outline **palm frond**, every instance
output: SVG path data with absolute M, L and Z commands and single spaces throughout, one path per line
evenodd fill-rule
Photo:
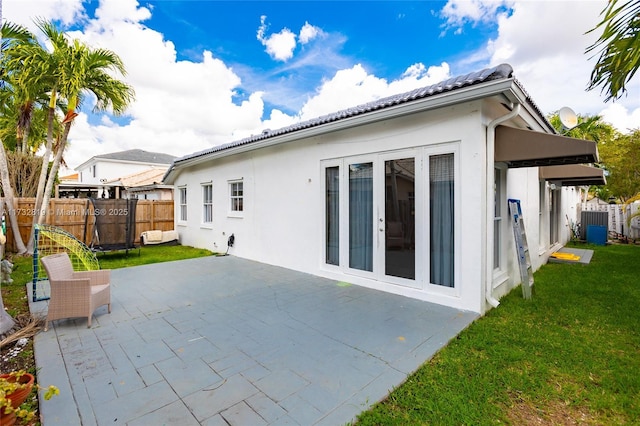
M 584 53 L 593 54 L 592 57 L 599 56 L 596 64 L 591 74 L 588 91 L 602 85 L 602 91 L 607 93 L 605 102 L 614 99 L 618 99 L 627 92 L 626 86 L 633 77 L 640 66 L 640 0 L 628 0 L 624 3 L 619 0 L 611 0 L 601 14 L 603 19 L 591 32 L 601 29 L 602 33 L 598 40 L 586 49 Z

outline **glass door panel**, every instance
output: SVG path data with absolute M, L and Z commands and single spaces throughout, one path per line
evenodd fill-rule
M 325 227 L 325 263 L 332 265 L 339 265 L 340 254 L 339 247 L 339 238 L 340 232 L 339 225 L 340 211 L 339 207 L 340 193 L 340 178 L 339 174 L 340 170 L 338 166 L 325 168 Z
M 373 271 L 373 252 L 374 248 L 373 227 L 373 163 L 368 163 L 349 164 L 349 268 L 365 271 Z
M 385 275 L 413 280 L 416 278 L 415 225 L 415 158 L 410 158 L 388 160 L 384 162 L 385 172 L 385 203 L 384 212 L 385 216 L 384 253 L 384 267 Z
M 454 233 L 455 223 L 455 193 L 454 154 L 445 154 L 441 155 L 434 155 L 429 157 L 429 212 L 430 222 L 429 226 L 430 238 L 430 283 L 447 287 L 454 287 L 454 255 L 455 237 Z

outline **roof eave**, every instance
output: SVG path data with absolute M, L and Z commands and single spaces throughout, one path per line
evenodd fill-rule
M 176 161 L 169 168 L 162 179 L 164 183 L 172 184 L 180 169 L 216 159 L 301 139 L 360 126 L 415 113 L 422 112 L 503 94 L 509 102 L 524 102 L 525 98 L 522 98 L 513 78 L 507 78 L 473 85 L 438 94 L 413 101 L 392 106 L 350 117 L 274 136 L 218 151 Z

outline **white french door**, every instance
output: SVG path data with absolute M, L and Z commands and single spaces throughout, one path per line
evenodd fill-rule
M 455 286 L 455 261 L 459 236 L 455 235 L 457 202 L 455 155 L 451 150 L 446 151 L 422 148 L 352 157 L 323 162 L 325 201 L 324 263 L 327 267 L 339 269 L 345 273 L 414 288 L 450 292 Z
M 344 160 L 343 184 L 342 189 L 347 195 L 343 197 L 345 214 L 341 216 L 340 226 L 344 231 L 341 246 L 347 248 L 342 255 L 341 264 L 345 265 L 348 273 L 417 288 L 416 271 L 416 198 L 416 156 L 414 151 L 406 151 L 387 154 L 348 158 Z
M 416 203 L 416 194 L 422 194 L 420 182 L 421 170 L 416 166 L 419 162 L 415 153 L 410 151 L 379 155 L 379 179 L 380 185 L 378 193 L 378 224 L 377 228 L 378 238 L 378 257 L 377 262 L 379 274 L 379 278 L 387 282 L 413 287 L 419 287 L 417 253 L 416 249 L 422 247 L 422 239 L 416 238 L 418 229 L 422 225 L 416 221 L 416 217 L 421 217 L 421 203 Z

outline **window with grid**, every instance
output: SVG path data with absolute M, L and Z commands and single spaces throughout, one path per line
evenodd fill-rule
M 179 215 L 180 213 L 179 220 L 182 221 L 186 221 L 187 219 L 187 188 L 185 187 L 180 187 L 179 190 Z
M 230 211 L 236 213 L 243 212 L 243 197 L 244 199 L 243 190 L 243 181 L 233 181 L 229 182 L 230 198 Z
M 212 223 L 213 221 L 212 184 L 202 184 L 202 198 L 203 208 L 202 223 Z

